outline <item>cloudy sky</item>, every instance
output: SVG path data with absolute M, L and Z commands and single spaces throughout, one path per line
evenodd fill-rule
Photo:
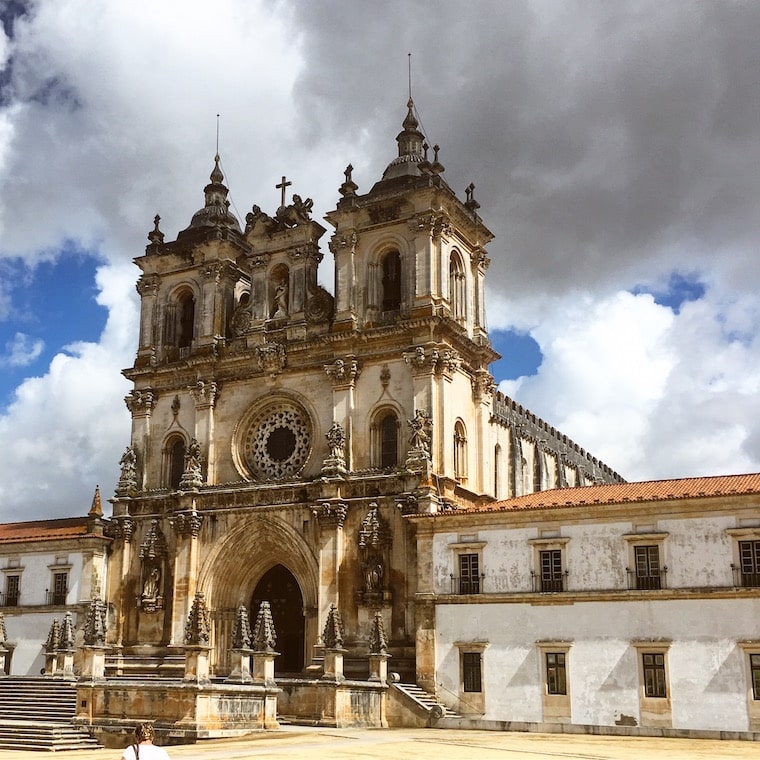
M 218 112 L 222 163 L 235 212 L 242 218 L 254 202 L 271 213 L 279 203 L 275 183 L 286 173 L 296 193 L 314 198 L 317 219 L 336 204 L 345 166 L 351 161 L 360 192 L 367 192 L 393 157 L 407 97 L 407 52 L 412 52 L 413 94 L 429 143 L 440 143 L 446 181 L 460 194 L 474 181 L 482 216 L 497 236 L 489 248 L 488 320 L 492 338 L 505 357 L 492 368 L 501 388 L 631 480 L 760 470 L 760 265 L 760 2 L 721 0 L 586 0 L 383 0 L 322 1 L 188 0 L 0 0 L 0 303 L 0 521 L 86 513 L 96 483 L 107 497 L 113 493 L 120 455 L 129 440 L 129 417 L 122 399 L 129 387 L 119 371 L 133 362 L 136 344 L 135 256 L 142 254 L 155 212 L 169 240 L 190 222 L 213 165 Z M 319 277 L 330 287 L 332 257 L 327 253 Z

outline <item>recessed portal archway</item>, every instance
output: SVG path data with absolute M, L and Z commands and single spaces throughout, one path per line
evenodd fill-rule
M 299 586 L 293 574 L 280 563 L 266 572 L 258 582 L 251 601 L 252 619 L 255 620 L 261 601 L 268 601 L 270 605 L 277 638 L 277 649 L 281 654 L 275 661 L 275 674 L 300 673 L 304 666 L 305 635 L 303 597 Z

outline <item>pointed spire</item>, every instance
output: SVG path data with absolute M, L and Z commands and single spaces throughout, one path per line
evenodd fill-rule
M 60 634 L 60 625 L 59 621 L 56 617 L 51 624 L 45 646 L 45 651 L 50 652 L 57 651 Z
M 91 507 L 88 513 L 88 517 L 102 517 L 103 515 L 101 496 L 99 486 L 97 484 L 92 501 Z
M 252 640 L 252 647 L 255 652 L 262 653 L 271 653 L 275 651 L 276 645 L 276 633 L 272 616 L 269 601 L 262 601 L 260 605 L 255 624 Z
M 106 604 L 96 595 L 91 601 L 87 611 L 84 626 L 84 643 L 89 646 L 101 646 L 105 644 L 106 628 Z
M 326 649 L 342 649 L 344 644 L 344 631 L 341 616 L 339 611 L 335 605 L 331 604 L 327 616 L 323 633 L 323 643 Z
M 62 625 L 60 627 L 60 631 L 58 639 L 58 650 L 74 650 L 75 638 L 71 611 L 70 613 L 68 610 L 65 614 Z
M 0 611 L 0 649 L 3 649 L 8 640 L 7 636 L 7 632 L 5 624 L 4 615 L 2 611 Z
M 387 636 L 384 627 L 384 623 L 382 615 L 379 611 L 376 611 L 371 625 L 369 639 L 369 648 L 370 654 L 383 655 L 387 655 L 388 643 Z
M 251 643 L 252 635 L 247 610 L 245 605 L 241 604 L 238 608 L 235 625 L 232 637 L 232 650 L 246 650 L 251 648 Z
M 199 646 L 208 646 L 210 638 L 210 627 L 208 610 L 206 606 L 204 593 L 197 591 L 185 627 L 185 644 Z

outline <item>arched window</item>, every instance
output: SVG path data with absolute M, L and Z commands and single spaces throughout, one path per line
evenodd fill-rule
M 382 418 L 380 422 L 380 466 L 384 469 L 393 467 L 398 464 L 398 421 L 396 415 L 392 412 L 388 412 Z
M 374 414 L 370 428 L 370 438 L 371 442 L 369 459 L 372 467 L 386 469 L 397 466 L 399 461 L 398 447 L 399 443 L 399 428 L 398 417 L 394 409 L 384 408 Z
M 178 490 L 184 470 L 184 461 L 186 448 L 184 438 L 178 435 L 175 435 L 167 440 L 165 451 L 165 485 L 172 490 Z
M 382 287 L 382 311 L 396 311 L 400 309 L 401 301 L 401 264 L 400 255 L 397 250 L 393 250 L 386 253 L 382 259 L 382 277 L 381 281 Z
M 188 290 L 181 292 L 177 300 L 177 327 L 176 332 L 178 348 L 190 348 L 192 344 L 194 329 L 195 307 L 195 300 L 192 292 Z
M 458 480 L 464 480 L 467 476 L 467 446 L 466 431 L 463 422 L 457 419 L 454 429 L 454 477 Z
M 453 318 L 459 322 L 464 323 L 466 316 L 466 281 L 463 264 L 460 256 L 457 251 L 453 251 L 450 256 L 449 279 L 449 295 L 451 311 Z

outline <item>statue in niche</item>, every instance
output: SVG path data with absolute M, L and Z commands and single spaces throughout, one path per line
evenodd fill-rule
M 155 602 L 159 596 L 160 584 L 160 571 L 158 567 L 154 566 L 150 571 L 144 583 L 142 597 L 143 601 L 151 601 Z
M 274 319 L 288 317 L 288 282 L 286 278 L 284 278 L 279 281 L 275 287 L 274 303 L 272 317 Z
M 384 571 L 381 557 L 373 557 L 365 566 L 365 591 L 371 593 L 382 591 L 382 582 Z
M 245 334 L 249 330 L 251 318 L 250 301 L 250 295 L 247 293 L 243 293 L 238 304 L 233 313 L 230 322 L 230 330 L 233 337 L 239 337 Z

